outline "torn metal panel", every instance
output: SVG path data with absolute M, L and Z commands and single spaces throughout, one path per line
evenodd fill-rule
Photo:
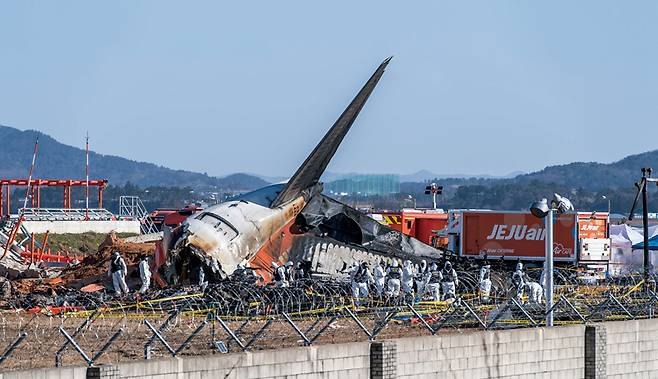
M 367 261 L 373 263 L 383 259 L 389 261 L 393 259 L 410 260 L 414 263 L 424 259 L 431 261 L 440 259 L 442 252 L 402 233 L 381 224 L 362 213 L 350 207 L 324 195 L 318 195 L 312 198 L 297 218 L 297 227 L 307 231 L 304 236 L 295 239 L 289 254 L 290 258 L 295 261 L 311 261 L 314 272 L 328 274 L 335 274 L 337 270 L 343 270 L 355 262 Z

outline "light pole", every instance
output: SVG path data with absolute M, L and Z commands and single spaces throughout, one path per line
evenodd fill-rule
M 433 204 L 433 209 L 437 209 L 436 195 L 438 194 L 442 194 L 443 188 L 443 186 L 440 186 L 435 183 L 431 183 L 431 184 L 426 186 L 425 190 L 425 194 L 432 194 Z
M 546 327 L 553 327 L 553 295 L 554 291 L 553 258 L 553 221 L 554 211 L 559 214 L 575 209 L 569 200 L 555 193 L 550 209 L 546 198 L 532 204 L 530 208 L 531 213 L 536 217 L 544 219 L 546 232 L 545 243 L 545 263 L 544 265 L 545 279 L 546 317 Z

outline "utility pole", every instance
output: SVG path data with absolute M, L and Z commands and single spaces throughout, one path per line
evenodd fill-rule
M 650 276 L 651 263 L 649 253 L 649 248 L 648 213 L 648 203 L 647 184 L 648 180 L 651 176 L 652 170 L 651 168 L 642 168 L 642 174 L 643 176 L 641 192 L 642 191 L 643 219 L 643 245 L 644 271 L 645 279 L 648 280 Z
M 643 249 L 644 271 L 644 278 L 646 283 L 650 282 L 651 274 L 651 265 L 649 251 L 649 234 L 648 229 L 649 225 L 648 214 L 648 197 L 647 186 L 649 182 L 654 182 L 658 183 L 658 179 L 651 178 L 652 170 L 651 168 L 641 168 L 642 177 L 639 181 L 635 183 L 637 190 L 636 196 L 627 220 L 633 220 L 636 206 L 641 195 L 642 199 L 642 204 L 643 208 L 642 212 L 643 218 Z

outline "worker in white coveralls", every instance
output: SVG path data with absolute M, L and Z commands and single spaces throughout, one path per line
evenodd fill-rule
M 350 272 L 352 292 L 352 296 L 355 301 L 356 305 L 361 305 L 362 300 L 367 299 L 369 295 L 369 291 L 368 284 L 373 282 L 373 277 L 369 270 L 367 262 L 363 262 L 359 265 L 354 266 Z
M 413 298 L 413 293 L 414 271 L 413 266 L 411 261 L 406 260 L 402 269 L 401 280 L 401 286 L 406 298 Z
M 383 296 L 385 288 L 386 274 L 384 268 L 385 263 L 383 259 L 374 267 L 374 284 L 376 291 L 377 297 L 381 298 Z
M 489 301 L 492 284 L 490 277 L 490 265 L 486 260 L 484 264 L 481 268 L 479 276 L 479 284 L 480 300 L 483 302 L 487 302 Z
M 423 259 L 421 262 L 415 275 L 416 290 L 417 290 L 416 296 L 420 300 L 423 296 L 425 292 L 425 287 L 427 283 L 427 273 L 428 269 L 426 260 Z
M 519 261 L 516 266 L 516 269 L 512 275 L 512 284 L 516 290 L 515 296 L 518 301 L 522 301 L 523 296 L 525 288 L 525 280 L 523 271 L 523 264 Z
M 118 295 L 129 292 L 125 279 L 127 271 L 127 267 L 125 262 L 118 251 L 115 251 L 110 261 L 108 272 L 108 276 L 111 276 L 115 293 Z
M 456 271 L 452 268 L 452 264 L 448 261 L 446 261 L 443 268 L 442 273 L 442 300 L 451 299 L 456 299 L 456 289 L 458 285 L 458 279 Z
M 543 297 L 543 288 L 539 283 L 531 281 L 525 281 L 525 288 L 528 294 L 529 303 L 538 304 L 542 303 Z
M 426 290 L 430 295 L 433 301 L 440 301 L 440 292 L 442 277 L 441 271 L 438 268 L 437 263 L 432 263 L 427 273 L 427 279 Z
M 139 272 L 142 285 L 139 291 L 140 294 L 144 294 L 149 290 L 151 282 L 151 273 L 148 260 L 148 256 L 144 255 L 140 260 L 138 267 L 139 267 Z
M 387 284 L 387 293 L 389 296 L 398 297 L 400 293 L 400 286 L 401 270 L 399 264 L 397 260 L 393 260 L 392 265 L 387 270 L 386 275 L 388 279 Z
M 276 262 L 272 262 L 273 274 L 273 278 L 275 283 L 277 287 L 289 287 L 289 283 L 286 279 L 286 270 L 285 266 L 279 266 Z

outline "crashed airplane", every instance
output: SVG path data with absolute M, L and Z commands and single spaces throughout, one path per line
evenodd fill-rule
M 247 261 L 267 281 L 271 280 L 271 263 L 301 262 L 318 275 L 337 276 L 356 261 L 368 261 L 373 264 L 382 259 L 407 259 L 418 263 L 422 258 L 432 262 L 442 257 L 440 251 L 379 223 L 354 209 L 322 194 L 323 185 L 319 181 L 325 169 L 383 74 L 391 58 L 387 58 L 377 69 L 327 133 L 287 183 L 271 185 L 216 205 L 192 215 L 180 226 L 166 235 L 163 244 L 167 260 L 160 271 L 170 284 L 182 283 L 201 268 L 210 279 L 219 280 L 231 274 L 239 263 Z

